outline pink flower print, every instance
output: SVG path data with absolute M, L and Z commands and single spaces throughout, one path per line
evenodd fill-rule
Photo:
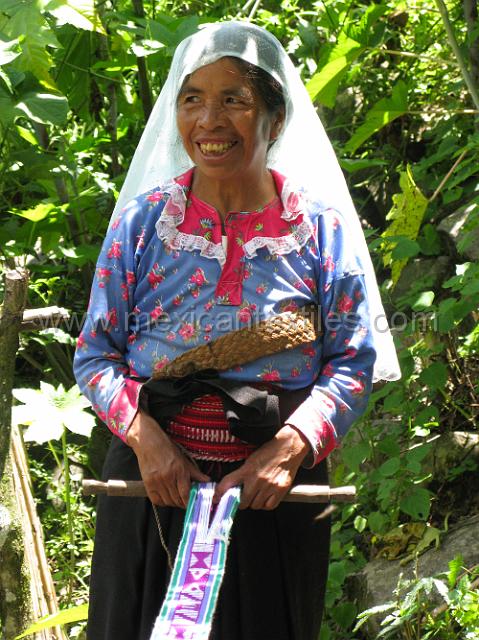
M 336 338 L 337 334 L 337 332 L 335 331 L 331 331 L 330 336 L 332 339 Z
M 309 357 L 315 357 L 316 353 L 316 351 L 314 347 L 310 345 L 303 348 L 302 351 L 303 354 Z
M 237 316 L 240 322 L 243 323 L 248 323 L 251 319 L 251 311 L 249 307 L 244 307 L 237 312 Z
M 196 331 L 194 325 L 190 323 L 184 323 L 178 332 L 185 342 L 187 342 L 193 340 L 196 336 Z
M 332 378 L 334 375 L 334 369 L 331 363 L 327 363 L 321 370 L 321 374 L 327 377 Z
M 292 191 L 288 196 L 286 203 L 286 210 L 290 213 L 294 215 L 298 215 L 301 209 L 300 204 L 300 198 L 298 194 Z
M 253 303 L 249 305 L 249 307 L 251 311 L 255 311 L 257 309 L 257 305 L 254 303 Z
M 345 338 L 343 342 L 345 346 L 346 345 L 349 345 L 350 341 L 350 338 Z
M 97 276 L 99 280 L 108 282 L 112 272 L 110 269 L 99 267 L 97 271 Z
M 312 368 L 312 362 L 309 360 L 305 362 L 305 366 L 307 370 L 311 370 Z
M 148 195 L 147 198 L 148 201 L 153 203 L 158 202 L 163 200 L 163 196 L 162 192 L 155 192 L 153 193 Z
M 89 334 L 91 338 L 95 339 L 97 337 L 97 333 L 96 330 L 91 330 Z
M 137 315 L 139 315 L 141 312 L 140 308 L 137 306 L 136 305 L 133 309 L 133 313 Z
M 163 282 L 165 278 L 164 273 L 164 267 L 159 267 L 158 263 L 155 263 L 150 271 L 148 272 L 147 279 L 152 289 L 155 290 L 161 282 Z
M 340 222 L 338 218 L 336 217 L 334 217 L 332 223 L 333 230 L 337 230 L 340 226 Z
M 182 303 L 184 298 L 183 297 L 182 295 L 176 295 L 173 300 L 173 304 L 176 306 L 178 306 Z
M 343 293 L 340 298 L 337 305 L 337 311 L 340 313 L 349 313 L 351 310 L 353 306 L 353 300 L 345 293 Z
M 327 272 L 332 272 L 335 270 L 335 266 L 336 266 L 331 256 L 327 256 L 323 263 L 323 270 Z
M 250 264 L 248 263 L 249 264 L 245 264 L 244 270 L 242 276 L 243 280 L 245 280 L 249 279 L 252 273 L 252 269 Z
M 154 361 L 153 364 L 153 371 L 157 371 L 156 372 L 160 371 L 168 364 L 170 360 L 169 360 L 168 356 L 164 355 Z
M 171 342 L 175 340 L 176 336 L 177 335 L 173 332 L 169 332 L 166 337 L 168 341 L 170 341 Z
M 192 297 L 196 299 L 199 295 L 200 294 L 200 290 L 198 287 L 194 287 L 196 288 L 191 289 L 190 294 L 191 292 Z
M 303 282 L 302 284 L 301 280 L 296 280 L 293 286 L 297 289 L 301 289 Z
M 150 316 L 153 321 L 157 321 L 163 314 L 163 308 L 160 302 L 150 313 Z
M 203 336 L 203 340 L 206 342 L 209 342 L 211 340 L 211 336 L 207 334 Z
M 365 386 L 364 382 L 362 380 L 356 379 L 352 379 L 350 384 L 348 385 L 348 389 L 350 389 L 352 394 L 355 395 L 360 395 L 364 392 Z
M 144 342 L 140 344 L 139 344 L 137 348 L 138 351 L 142 352 L 144 351 L 146 347 L 146 343 Z
M 134 272 L 129 270 L 127 270 L 126 273 L 126 280 L 128 285 L 134 285 L 136 282 L 136 277 Z
M 304 277 L 303 280 L 304 284 L 311 290 L 309 291 L 315 292 L 316 290 L 316 285 L 315 280 L 309 277 Z
M 134 344 L 137 339 L 137 335 L 136 333 L 132 333 L 128 336 L 127 340 L 128 344 Z
M 356 290 L 354 293 L 354 297 L 357 301 L 361 301 L 363 299 L 362 292 L 360 290 Z
M 204 328 L 204 331 L 207 333 L 211 332 L 213 328 L 213 325 L 211 324 L 206 324 Z
M 353 348 L 354 347 L 350 347 L 345 350 L 345 355 L 342 357 L 347 358 L 351 357 L 351 358 L 355 357 L 356 353 L 357 353 L 357 349 Z
M 281 380 L 280 374 L 278 370 L 269 368 L 270 369 L 263 370 L 263 371 L 260 375 L 261 380 L 269 382 L 276 382 Z
M 211 300 L 204 304 L 204 308 L 206 312 L 207 311 L 211 310 L 214 304 L 215 303 Z
M 128 291 L 127 284 L 125 283 L 121 283 L 120 287 L 122 291 L 121 296 L 122 300 L 127 301 L 128 299 Z
M 208 283 L 207 282 L 203 269 L 199 268 L 197 268 L 194 273 L 190 276 L 189 281 L 190 282 L 197 285 L 199 287 L 206 283 Z
M 300 370 L 298 367 L 294 367 L 291 369 L 290 376 L 294 378 L 299 376 L 300 374 Z
M 262 284 L 256 287 L 256 293 L 259 295 L 261 295 L 265 293 L 266 291 L 266 285 L 264 284 Z
M 99 372 L 96 374 L 88 381 L 87 386 L 91 388 L 95 387 L 100 381 L 103 376 L 103 372 Z
M 281 312 L 296 312 L 299 308 L 297 303 L 295 301 L 291 300 L 282 304 L 280 308 Z
M 122 253 L 121 248 L 121 241 L 118 241 L 114 240 L 107 253 L 108 260 L 109 259 L 117 259 L 121 258 Z
M 77 349 L 83 349 L 88 347 L 85 344 L 85 340 L 83 334 L 80 334 L 77 340 L 76 345 Z
M 115 352 L 105 352 L 104 351 L 103 356 L 107 359 L 115 361 L 119 361 L 121 360 L 121 356 L 119 353 Z
M 121 216 L 117 216 L 113 222 L 112 223 L 111 228 L 112 230 L 116 230 L 117 229 L 119 225 L 121 220 Z
M 137 240 L 136 249 L 139 249 L 144 247 L 145 245 L 144 239 L 145 235 L 145 228 L 143 227 L 141 231 L 141 233 L 136 236 Z
M 113 327 L 119 326 L 118 325 L 118 321 L 117 312 L 116 308 L 113 307 L 113 308 L 109 310 L 106 314 L 106 319 L 109 325 Z

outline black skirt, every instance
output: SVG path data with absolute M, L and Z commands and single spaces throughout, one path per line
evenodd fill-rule
M 317 640 L 320 630 L 329 555 L 330 522 L 328 517 L 321 517 L 325 506 L 313 504 L 283 503 L 273 511 L 249 510 L 238 511 L 233 525 L 224 578 L 214 619 L 210 640 Z M 166 592 L 170 576 L 167 556 L 161 544 L 157 525 L 149 499 L 101 496 L 98 501 L 97 524 L 90 587 L 89 616 L 87 634 L 88 640 L 148 640 Z M 138 480 L 140 475 L 135 453 L 114 436 L 104 465 L 103 478 Z M 184 513 L 182 508 L 158 508 L 163 534 L 173 560 L 182 532 Z M 300 469 L 294 484 L 327 484 L 326 465 L 324 461 L 312 470 Z M 238 463 L 203 463 L 199 466 L 215 480 L 232 471 Z

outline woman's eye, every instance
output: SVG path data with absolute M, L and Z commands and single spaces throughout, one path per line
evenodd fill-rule
M 240 99 L 235 97 L 230 96 L 226 98 L 226 103 L 229 104 L 240 104 L 241 100 Z
M 199 101 L 199 96 L 195 95 L 188 95 L 184 97 L 184 103 L 195 103 Z

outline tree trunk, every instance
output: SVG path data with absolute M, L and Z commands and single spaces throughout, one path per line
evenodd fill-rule
M 4 299 L 0 315 L 0 616 L 3 633 L 2 637 L 12 639 L 26 628 L 31 618 L 28 572 L 24 561 L 22 528 L 15 502 L 15 491 L 13 483 L 13 472 L 9 456 L 11 436 L 11 416 L 12 392 L 19 332 L 26 300 L 28 281 L 28 272 L 19 269 L 6 272 Z
M 12 431 L 11 420 L 12 391 L 14 379 L 16 355 L 28 289 L 28 272 L 22 268 L 6 272 L 4 301 L 0 313 L 0 637 L 4 640 L 12 640 L 29 626 L 32 620 L 56 612 L 58 608 L 54 588 L 44 550 L 42 533 L 31 491 L 29 471 L 20 435 L 16 430 Z M 57 627 L 34 635 L 39 640 L 66 640 L 66 635 Z M 39 312 L 28 315 L 38 316 Z

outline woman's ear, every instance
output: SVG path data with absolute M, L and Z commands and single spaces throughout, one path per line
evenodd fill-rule
M 270 142 L 274 142 L 277 139 L 281 132 L 284 124 L 285 116 L 285 111 L 283 107 L 281 107 L 274 116 L 270 132 Z

